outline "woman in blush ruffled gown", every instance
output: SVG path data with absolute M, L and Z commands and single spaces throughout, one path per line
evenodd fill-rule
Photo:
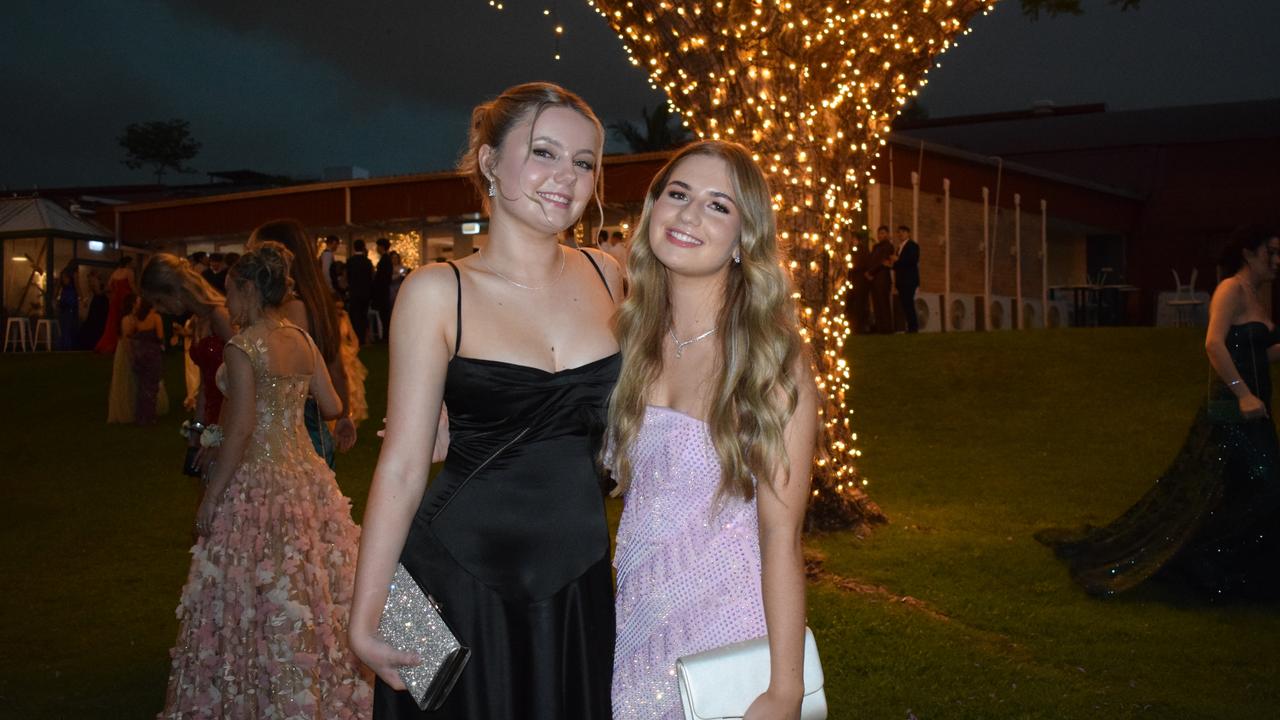
M 303 405 L 311 393 L 325 415 L 336 416 L 342 407 L 312 339 L 286 319 L 280 306 L 288 294 L 290 252 L 270 241 L 243 256 L 227 275 L 228 305 L 241 330 L 226 346 L 222 448 L 209 473 L 208 485 L 197 516 L 198 539 L 178 610 L 180 628 L 172 660 L 163 718 L 367 718 L 371 711 L 371 689 L 360 663 L 347 647 L 346 636 L 359 533 L 350 516 L 350 503 L 337 487 L 333 473 L 313 450 L 303 422 Z
M 677 658 L 767 635 L 772 669 L 766 692 L 742 699 L 748 720 L 797 719 L 804 691 L 805 585 L 801 538 L 817 432 L 817 390 L 799 330 L 790 280 L 782 265 L 767 182 L 747 149 L 733 143 L 700 141 L 681 150 L 652 181 L 629 254 L 630 293 L 619 311 L 618 330 L 624 363 L 610 406 L 609 425 L 613 470 L 626 504 L 616 538 L 617 632 L 612 699 L 614 720 L 679 720 L 684 717 L 675 671 Z

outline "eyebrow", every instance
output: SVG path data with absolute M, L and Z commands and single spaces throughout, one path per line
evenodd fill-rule
M 736 206 L 736 202 L 733 197 L 725 193 L 718 191 L 712 190 L 708 193 L 714 197 L 721 198 L 728 201 Z M 671 180 L 668 185 L 677 185 L 686 190 L 692 191 L 692 189 L 688 184 L 678 180 Z
M 540 136 L 533 138 L 531 142 L 535 142 L 542 141 L 553 145 L 563 150 L 565 147 L 560 141 L 548 136 Z M 593 149 L 587 148 L 576 150 L 574 154 L 588 153 L 594 156 L 595 152 Z

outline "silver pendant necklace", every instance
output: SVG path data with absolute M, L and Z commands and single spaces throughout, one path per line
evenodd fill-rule
M 688 346 L 698 342 L 712 335 L 717 330 L 714 327 L 695 337 L 689 340 L 681 341 L 676 335 L 674 331 L 674 327 L 670 328 L 671 337 L 675 344 L 675 358 L 680 359 L 684 351 Z
M 564 251 L 560 250 L 560 256 L 561 262 L 558 270 L 554 278 L 544 285 L 538 286 L 530 286 L 512 280 L 494 268 L 487 260 L 484 255 L 483 251 L 476 251 L 486 268 L 508 283 L 522 289 L 533 291 L 543 290 L 552 286 L 558 282 L 562 275 L 566 264 Z

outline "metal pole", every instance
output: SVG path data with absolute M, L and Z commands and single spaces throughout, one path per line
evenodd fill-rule
M 1025 322 L 1023 310 L 1022 289 L 1022 268 L 1020 252 L 1021 245 L 1020 232 L 1021 219 L 1020 206 L 1020 194 L 1014 193 L 1015 217 L 1015 232 L 1014 255 L 1016 267 L 1015 273 L 1016 281 L 1016 290 L 1015 297 L 1016 307 L 1015 316 L 1017 329 L 1023 329 Z
M 912 221 L 911 225 L 913 236 L 918 237 L 919 232 L 918 225 L 920 178 L 920 174 L 913 171 L 911 175 L 912 187 Z
M 944 201 L 944 231 L 943 235 L 944 257 L 944 291 L 942 307 L 942 328 L 944 332 L 951 331 L 949 316 L 951 288 L 951 256 L 950 233 L 950 179 L 943 179 Z
M 990 245 L 991 241 L 989 224 L 989 189 L 985 185 L 982 189 L 983 209 L 983 241 L 982 245 L 984 277 L 983 313 L 984 317 L 983 330 L 989 329 L 990 320 L 991 286 Z
M 1041 284 L 1043 323 L 1044 327 L 1048 329 L 1049 305 L 1049 291 L 1047 281 L 1048 274 L 1047 233 L 1047 201 L 1043 198 L 1040 202 L 1041 216 Z

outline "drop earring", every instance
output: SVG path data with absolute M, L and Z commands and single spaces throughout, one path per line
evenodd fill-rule
M 487 192 L 488 197 L 492 198 L 496 197 L 496 184 L 493 179 L 489 179 L 488 191 Z
M 735 264 L 741 264 L 741 259 L 740 250 L 736 247 L 732 256 L 732 259 Z

